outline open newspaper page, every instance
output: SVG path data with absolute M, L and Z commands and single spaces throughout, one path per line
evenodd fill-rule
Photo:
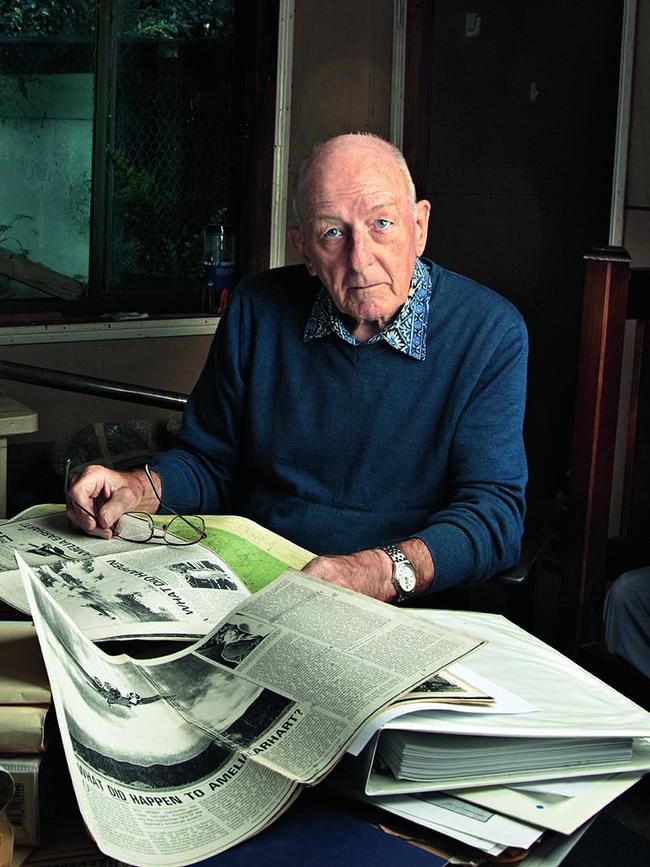
M 87 636 L 94 640 L 126 638 L 194 638 L 207 632 L 241 601 L 295 562 L 302 566 L 312 555 L 249 521 L 230 517 L 207 519 L 207 539 L 202 543 L 177 547 L 152 540 L 145 545 L 116 539 L 106 540 L 89 537 L 70 525 L 63 511 L 30 510 L 0 527 L 0 571 L 0 598 L 20 611 L 30 613 L 20 572 L 15 568 L 14 549 L 18 552 Z M 236 573 L 217 550 L 236 565 Z
M 153 689 L 144 672 L 147 668 L 125 656 L 109 657 L 84 636 L 43 585 L 29 573 L 29 567 L 22 567 L 30 588 L 30 604 L 50 679 L 63 744 L 80 810 L 88 829 L 104 853 L 119 860 L 138 865 L 182 865 L 210 857 L 261 830 L 285 808 L 299 792 L 298 784 L 245 757 L 242 753 L 181 718 L 167 696 Z M 234 677 L 223 676 L 224 690 L 198 700 L 209 700 L 218 721 L 227 726 L 246 714 L 253 697 L 242 689 Z M 188 671 L 184 687 L 192 689 L 192 673 Z
M 142 546 L 119 539 L 105 540 L 95 537 L 87 536 L 70 524 L 62 507 L 55 509 L 48 507 L 34 507 L 9 520 L 0 523 L 0 571 L 15 570 L 16 566 L 13 552 L 17 550 L 29 565 L 45 565 L 59 561 L 72 561 L 88 559 L 103 554 L 116 554 L 135 549 Z
M 28 567 L 20 564 L 43 649 L 71 774 L 84 819 L 103 852 L 134 864 L 184 864 L 215 854 L 262 829 L 292 801 L 302 784 L 320 781 L 366 721 L 392 700 L 482 643 L 479 639 L 448 632 L 405 612 L 290 570 L 257 594 L 246 599 L 203 639 L 171 656 L 140 662 L 126 656 L 108 657 L 86 639 Z

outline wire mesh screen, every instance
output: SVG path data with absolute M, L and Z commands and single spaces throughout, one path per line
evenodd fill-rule
M 125 35 L 119 37 L 116 65 L 114 119 L 108 154 L 110 250 L 110 290 L 115 292 L 198 288 L 201 282 L 204 228 L 211 222 L 222 219 L 228 207 L 231 162 L 232 42 L 231 29 L 224 25 L 217 33 L 199 22 L 199 35 L 169 38 Z M 133 29 L 128 19 L 123 26 Z

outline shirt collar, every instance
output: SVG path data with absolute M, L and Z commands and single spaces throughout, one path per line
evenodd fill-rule
M 410 286 L 408 298 L 393 321 L 385 328 L 363 343 L 369 346 L 382 340 L 395 349 L 417 360 L 424 360 L 426 355 L 426 337 L 429 307 L 432 289 L 431 275 L 420 259 L 416 259 L 415 267 Z M 349 344 L 357 346 L 362 343 L 352 336 L 344 324 L 326 288 L 321 286 L 313 305 L 303 336 L 304 342 L 331 334 L 335 334 Z

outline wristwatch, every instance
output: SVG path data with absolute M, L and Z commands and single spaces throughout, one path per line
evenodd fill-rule
M 394 545 L 390 544 L 388 545 L 380 546 L 380 550 L 386 552 L 391 559 L 393 564 L 392 569 L 392 582 L 397 592 L 397 602 L 403 601 L 411 596 L 415 590 L 416 586 L 416 575 L 414 566 L 408 559 L 401 550 Z

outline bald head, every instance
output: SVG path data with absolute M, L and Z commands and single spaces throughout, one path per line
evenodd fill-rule
M 336 171 L 337 164 L 359 157 L 363 158 L 364 152 L 375 157 L 379 155 L 385 160 L 393 163 L 403 180 L 404 190 L 407 200 L 415 207 L 416 197 L 415 187 L 409 169 L 402 153 L 396 146 L 379 136 L 369 133 L 349 133 L 334 137 L 314 145 L 310 153 L 300 164 L 294 186 L 293 205 L 294 218 L 299 226 L 303 226 L 305 216 L 305 199 L 308 195 L 311 187 L 324 172 Z
M 334 138 L 316 147 L 301 167 L 297 181 L 296 196 L 298 224 L 289 228 L 289 237 L 311 275 L 319 278 L 339 312 L 353 320 L 352 335 L 360 340 L 365 340 L 386 326 L 394 317 L 408 296 L 417 256 L 422 254 L 426 241 L 429 210 L 429 202 L 416 202 L 412 180 L 400 152 L 384 140 L 372 135 L 350 134 Z

